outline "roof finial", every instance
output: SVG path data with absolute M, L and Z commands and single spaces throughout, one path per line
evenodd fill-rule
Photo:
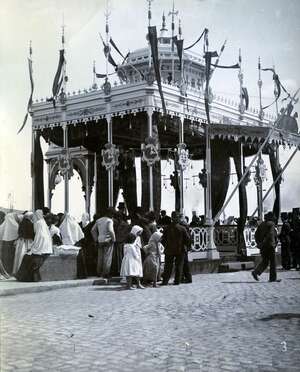
M 181 19 L 179 19 L 178 31 L 179 39 L 183 38 L 182 37 L 182 30 L 181 23 Z
M 162 22 L 162 27 L 160 31 L 167 31 L 166 26 L 166 19 L 165 14 L 163 11 Z
M 62 43 L 62 49 L 64 49 L 65 41 L 65 37 L 64 33 L 65 29 L 64 16 L 64 12 L 62 15 L 62 35 L 61 39 Z
M 153 0 L 146 0 L 148 3 L 148 25 L 150 28 L 152 15 L 151 9 L 151 5 L 152 1 L 155 1 Z
M 172 11 L 170 11 L 168 15 L 170 15 L 168 16 L 172 15 L 172 37 L 174 37 L 175 25 L 174 20 L 174 16 L 177 15 L 178 15 L 178 11 L 175 11 L 175 7 L 174 0 L 173 0 L 173 4 Z

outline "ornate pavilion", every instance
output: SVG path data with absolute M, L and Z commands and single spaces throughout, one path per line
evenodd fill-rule
M 262 206 L 261 153 L 269 155 L 276 194 L 274 210 L 279 217 L 280 205 L 280 180 L 282 169 L 279 163 L 278 150 L 280 145 L 299 147 L 298 124 L 292 114 L 292 105 L 296 97 L 290 97 L 290 102 L 277 118 L 264 112 L 261 104 L 259 108 L 249 108 L 247 91 L 243 85 L 241 55 L 237 65 L 230 67 L 237 68 L 240 85 L 239 101 L 235 102 L 213 94 L 209 86 L 209 81 L 220 60 L 212 61 L 219 55 L 208 50 L 208 30 L 204 30 L 203 36 L 204 46 L 203 55 L 184 48 L 180 24 L 175 39 L 174 12 L 173 7 L 171 32 L 168 32 L 164 15 L 159 35 L 156 35 L 156 28 L 151 26 L 151 2 L 149 2 L 148 46 L 134 51 L 127 55 L 120 64 L 116 64 L 111 55 L 108 21 L 108 15 L 106 25 L 106 39 L 103 43 L 107 61 L 106 74 L 94 74 L 104 79 L 100 88 L 95 84 L 89 90 L 67 93 L 66 63 L 62 56 L 64 49 L 64 35 L 62 41 L 61 62 L 54 82 L 52 99 L 36 101 L 31 107 L 32 125 L 32 154 L 33 208 L 44 206 L 43 165 L 45 159 L 48 167 L 48 192 L 47 203 L 50 208 L 52 194 L 60 177 L 64 177 L 65 191 L 65 212 L 69 211 L 69 180 L 72 175 L 72 169 L 76 169 L 81 177 L 87 212 L 90 212 L 91 192 L 94 187 L 96 212 L 101 214 L 109 205 L 114 207 L 121 187 L 128 211 L 132 213 L 137 206 L 135 158 L 142 157 L 142 195 L 141 206 L 144 211 L 153 210 L 158 214 L 161 203 L 161 159 L 173 158 L 176 166 L 173 177 L 174 195 L 174 208 L 184 211 L 183 185 L 184 173 L 190 161 L 203 159 L 206 165 L 199 177 L 205 191 L 205 208 L 206 226 L 194 230 L 194 250 L 203 253 L 202 257 L 217 257 L 218 253 L 214 243 L 228 251 L 238 248 L 238 253 L 253 248 L 253 232 L 245 227 L 247 215 L 247 197 L 246 188 L 250 167 L 256 164 L 256 177 L 258 193 L 258 217 L 262 218 Z M 239 192 L 240 216 L 238 225 L 227 229 L 214 226 L 231 197 L 226 200 L 229 183 L 231 157 L 234 161 L 238 180 L 235 190 Z M 118 81 L 113 84 L 107 68 L 109 62 L 115 65 Z M 50 144 L 44 160 L 40 144 L 40 136 Z M 246 170 L 245 161 L 246 156 L 255 156 Z M 260 74 L 258 84 L 261 93 L 261 79 Z

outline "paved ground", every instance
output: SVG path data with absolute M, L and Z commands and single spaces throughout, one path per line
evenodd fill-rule
M 123 290 L 118 287 L 84 287 L 61 289 L 53 291 L 12 296 L 1 297 L 0 371 L 89 371 L 121 372 L 176 371 L 254 371 L 300 371 L 300 274 L 295 272 L 278 273 L 284 279 L 279 283 L 267 283 L 267 274 L 263 274 L 261 282 L 253 282 L 249 272 L 201 275 L 195 276 L 193 284 L 132 291 Z

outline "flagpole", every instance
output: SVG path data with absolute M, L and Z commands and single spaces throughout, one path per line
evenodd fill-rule
M 175 15 L 178 15 L 178 11 L 175 11 L 175 7 L 174 0 L 173 0 L 173 4 L 172 11 L 169 12 L 169 17 L 171 14 L 172 18 L 171 28 L 172 32 L 172 40 L 171 44 L 172 48 L 171 48 L 172 66 L 172 80 L 173 84 L 175 83 L 174 68 L 174 39 L 175 25 L 174 20 L 175 22 Z
M 258 71 L 259 77 L 258 81 L 259 95 L 259 106 L 260 104 L 259 117 L 260 121 L 262 121 L 264 116 L 264 113 L 262 107 L 262 98 L 261 94 L 262 88 L 261 71 L 261 65 L 260 56 L 258 59 Z
M 62 80 L 63 78 L 62 86 L 62 90 L 60 94 L 60 100 L 62 113 L 63 141 L 64 148 L 65 152 L 65 162 L 64 183 L 64 214 L 69 213 L 69 187 L 70 167 L 69 145 L 68 140 L 68 128 L 66 120 L 66 86 L 67 82 L 66 69 L 65 46 L 65 32 L 64 15 L 63 13 L 62 24 L 62 33 L 61 40 L 63 53 L 64 57 L 63 68 L 63 73 Z
M 148 3 L 148 27 L 152 26 L 151 25 L 152 12 L 151 11 L 151 5 L 152 1 L 155 1 L 153 0 L 146 0 Z M 148 33 L 149 51 L 148 57 L 149 61 L 149 71 L 150 73 L 151 65 L 151 50 L 150 37 Z
M 34 131 L 33 126 L 31 123 L 31 172 L 32 186 L 31 205 L 32 211 L 36 210 L 35 209 L 35 169 L 34 165 L 35 157 L 35 129 Z M 31 73 L 30 71 L 31 75 L 33 72 L 32 63 L 33 65 L 32 58 L 32 42 L 30 39 L 29 46 L 29 58 L 31 66 Z M 32 80 L 32 75 L 31 78 Z

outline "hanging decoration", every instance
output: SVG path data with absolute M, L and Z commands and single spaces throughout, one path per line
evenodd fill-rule
M 118 166 L 119 162 L 119 150 L 116 146 L 116 145 L 110 143 L 106 143 L 104 146 L 104 148 L 101 152 L 103 160 L 102 161 L 102 165 L 107 169 L 105 170 L 113 169 Z
M 198 39 L 192 44 L 189 46 L 185 48 L 184 49 L 184 50 L 188 50 L 195 46 L 201 39 L 203 36 L 204 35 L 208 33 L 208 29 L 206 28 L 205 28 Z
M 188 168 L 189 164 L 189 151 L 186 147 L 186 145 L 185 143 L 181 143 L 177 145 L 178 161 L 178 163 L 181 169 L 184 171 Z
M 149 26 L 148 29 L 149 40 L 151 48 L 152 57 L 155 73 L 156 78 L 161 99 L 163 114 L 166 115 L 166 107 L 162 89 L 160 71 L 159 65 L 158 48 L 158 43 L 156 26 Z
M 73 165 L 72 160 L 70 157 L 69 151 L 65 150 L 67 149 L 62 149 L 58 159 L 60 174 L 65 178 L 66 176 L 69 180 L 73 175 Z
M 28 115 L 30 113 L 32 106 L 33 100 L 32 100 L 34 88 L 33 76 L 32 61 L 32 48 L 31 43 L 30 41 L 29 52 L 28 65 L 30 82 L 31 90 L 27 106 L 27 111 L 24 118 L 23 123 L 17 134 L 18 134 L 22 131 L 25 126 L 27 121 Z
M 144 142 L 141 146 L 142 154 L 143 152 L 142 160 L 146 162 L 148 166 L 154 165 L 156 162 L 160 160 L 160 145 L 156 138 L 150 136 L 145 139 L 145 144 Z

